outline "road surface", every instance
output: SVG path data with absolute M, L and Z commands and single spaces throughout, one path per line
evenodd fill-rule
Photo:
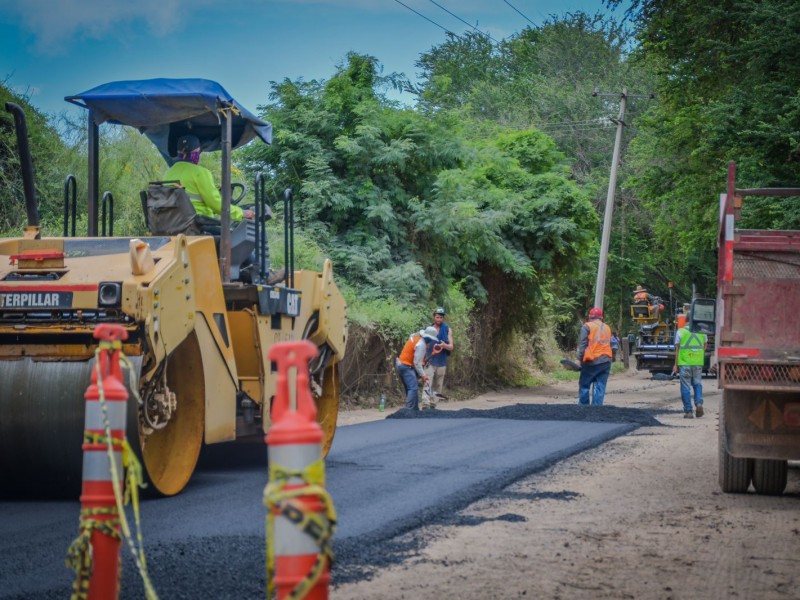
M 460 509 L 564 458 L 628 432 L 652 418 L 637 411 L 554 406 L 544 414 L 538 406 L 521 406 L 495 410 L 424 415 L 395 414 L 393 418 L 341 427 L 327 462 L 327 482 L 340 518 L 334 544 L 337 560 L 333 575 L 338 586 L 360 581 L 374 569 L 402 563 L 406 556 L 390 540 L 426 524 L 448 522 Z M 262 598 L 265 582 L 263 489 L 267 479 L 263 449 L 232 446 L 213 449 L 187 489 L 177 497 L 144 501 L 141 511 L 146 554 L 151 578 L 161 598 Z M 79 506 L 73 501 L 4 500 L 0 506 L 0 598 L 40 599 L 68 597 L 73 574 L 64 567 L 65 551 L 77 533 Z M 143 598 L 142 586 L 130 560 L 124 553 L 122 598 Z M 600 422 L 584 420 L 594 414 Z

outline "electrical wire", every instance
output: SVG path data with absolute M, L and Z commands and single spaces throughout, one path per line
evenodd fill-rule
M 452 35 L 459 39 L 462 39 L 458 35 L 449 30 L 443 26 L 422 14 L 404 3 L 400 0 L 393 0 L 397 3 L 408 9 L 432 24 L 442 29 L 447 33 Z
M 515 7 L 509 2 L 506 0 L 504 0 L 505 3 L 524 18 L 533 25 L 536 26 L 536 23 L 535 23 L 529 18 Z
M 497 44 L 500 43 L 489 34 L 483 31 L 472 25 L 463 19 L 435 1 L 436 0 L 429 0 L 430 2 L 438 7 L 469 27 L 486 37 Z

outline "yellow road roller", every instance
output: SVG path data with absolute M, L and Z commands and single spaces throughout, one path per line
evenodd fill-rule
M 321 272 L 293 269 L 293 202 L 289 190 L 283 198 L 285 269 L 277 273 L 271 271 L 265 221 L 272 215 L 262 180 L 256 178 L 254 219 L 231 223 L 231 150 L 247 143 L 271 142 L 271 126 L 239 105 L 219 84 L 199 78 L 112 82 L 66 99 L 88 110 L 88 236 L 69 236 L 65 220 L 64 237 L 41 238 L 33 172 L 23 111 L 13 103 L 5 106 L 15 119 L 28 223 L 21 237 L 0 240 L 0 474 L 5 486 L 43 486 L 64 492 L 80 489 L 85 390 L 89 384 L 97 343 L 92 334 L 99 323 L 120 323 L 129 333 L 122 350 L 130 360 L 134 393 L 128 403 L 128 438 L 141 458 L 151 490 L 166 496 L 176 494 L 187 485 L 195 469 L 202 445 L 231 441 L 260 441 L 268 428 L 276 374 L 266 352 L 278 341 L 310 339 L 320 350 L 310 369 L 326 453 L 334 437 L 339 401 L 338 365 L 345 353 L 347 334 L 345 301 L 334 280 L 331 262 L 326 260 Z M 219 222 L 194 214 L 179 185 L 150 182 L 140 198 L 149 233 L 139 238 L 113 237 L 113 217 L 106 218 L 107 193 L 103 195 L 103 235 L 98 235 L 99 210 L 98 175 L 99 126 L 106 122 L 133 126 L 149 138 L 170 163 L 178 137 L 190 133 L 198 137 L 204 150 L 222 150 L 222 212 Z

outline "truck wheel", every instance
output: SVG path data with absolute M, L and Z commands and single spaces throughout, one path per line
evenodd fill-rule
M 723 397 L 720 407 L 720 412 L 718 426 L 719 482 L 721 490 L 725 493 L 747 493 L 753 471 L 753 459 L 734 457 L 728 452 L 724 422 L 724 412 L 725 398 Z
M 778 495 L 782 494 L 787 484 L 788 462 L 783 460 L 757 459 L 754 461 L 753 478 L 753 484 L 755 489 L 758 494 L 767 495 Z

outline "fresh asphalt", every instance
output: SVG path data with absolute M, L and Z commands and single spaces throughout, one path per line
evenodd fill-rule
M 581 407 L 570 405 L 520 405 L 491 410 L 399 412 L 389 419 L 339 428 L 326 464 L 327 484 L 340 520 L 335 534 L 334 583 L 359 579 L 385 564 L 400 561 L 407 552 L 391 539 L 423 524 L 449 522 L 458 511 L 477 499 L 501 492 L 504 487 L 563 458 L 592 447 L 644 425 L 659 424 L 650 413 L 636 409 Z M 265 450 L 261 447 L 226 445 L 209 448 L 189 486 L 177 497 L 145 500 L 140 511 L 149 574 L 161 599 L 263 598 L 265 585 L 265 510 L 262 499 L 267 478 Z M 64 565 L 66 550 L 78 532 L 79 504 L 73 501 L 3 499 L 0 503 L 0 599 L 44 599 L 68 597 L 73 575 Z M 142 584 L 127 550 L 123 547 L 122 599 L 144 598 Z

